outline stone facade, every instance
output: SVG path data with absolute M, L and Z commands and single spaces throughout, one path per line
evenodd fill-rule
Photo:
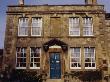
M 16 48 L 19 47 L 26 47 L 26 69 L 29 70 L 30 62 L 29 63 L 30 57 L 30 47 L 40 47 L 41 49 L 41 54 L 40 67 L 39 71 L 45 71 L 47 75 L 47 77 L 46 75 L 47 81 L 53 82 L 55 81 L 50 79 L 50 62 L 49 64 L 50 53 L 55 52 L 56 52 L 60 53 L 61 69 L 61 77 L 60 82 L 67 81 L 72 82 L 72 81 L 76 82 L 80 82 L 80 79 L 76 78 L 71 78 L 71 73 L 74 72 L 81 73 L 91 71 L 97 72 L 95 71 L 101 71 L 102 73 L 102 80 L 98 80 L 97 82 L 106 82 L 105 78 L 109 78 L 110 74 L 110 64 L 109 66 L 110 58 L 109 49 L 110 45 L 109 38 L 110 38 L 109 34 L 110 30 L 110 21 L 109 17 L 105 17 L 110 15 L 104 11 L 104 5 L 100 5 L 95 2 L 93 3 L 95 4 L 77 5 L 14 5 L 8 6 L 7 15 L 6 27 L 5 40 L 4 52 L 3 63 L 3 69 L 4 69 L 9 66 L 12 69 L 16 69 Z M 86 47 L 93 47 L 95 48 L 96 62 L 96 69 L 85 69 L 84 60 L 84 48 Z M 80 47 L 82 56 L 81 57 L 81 69 L 70 69 L 70 48 L 73 47 Z M 80 36 L 69 36 L 69 22 L 68 22 L 70 17 L 79 17 L 80 21 Z M 31 36 L 31 27 L 32 17 L 41 17 L 43 21 L 42 24 L 42 31 L 41 36 Z M 28 17 L 29 21 L 29 25 L 28 36 L 18 36 L 18 19 L 21 17 Z M 92 17 L 93 19 L 93 36 L 83 36 L 83 21 L 82 23 L 83 17 Z M 68 45 L 66 51 L 61 50 L 64 48 L 56 48 L 58 47 L 53 48 L 49 48 L 48 51 L 45 51 L 43 45 L 44 47 L 44 44 L 52 40 L 54 43 L 53 39 L 57 39 L 55 41 L 56 43 L 51 46 L 58 45 L 60 40 L 62 45 L 63 42 Z M 48 44 L 49 46 L 52 44 Z

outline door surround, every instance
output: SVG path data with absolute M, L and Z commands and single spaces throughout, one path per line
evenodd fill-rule
M 48 59 L 49 63 L 48 61 L 48 66 L 49 70 L 48 68 L 49 76 L 50 79 L 50 57 L 51 53 L 61 53 L 59 54 L 60 56 L 60 60 L 61 64 L 60 62 L 61 66 L 61 78 L 63 78 L 64 70 L 64 65 L 63 52 L 61 48 L 50 48 L 48 51 Z
M 53 52 L 51 53 L 50 54 L 50 60 L 49 58 L 50 64 L 50 79 L 61 79 L 61 61 L 60 56 L 61 56 L 59 52 Z

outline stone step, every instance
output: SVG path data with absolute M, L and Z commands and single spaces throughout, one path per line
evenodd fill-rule
M 61 79 L 47 79 L 46 82 L 63 82 L 63 80 Z

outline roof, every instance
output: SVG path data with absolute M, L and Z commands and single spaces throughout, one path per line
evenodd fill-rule
M 0 49 L 0 55 L 3 55 L 3 49 Z

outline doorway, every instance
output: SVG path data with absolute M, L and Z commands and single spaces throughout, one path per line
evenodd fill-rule
M 50 53 L 50 79 L 61 79 L 61 66 L 60 53 L 54 52 L 56 53 Z

